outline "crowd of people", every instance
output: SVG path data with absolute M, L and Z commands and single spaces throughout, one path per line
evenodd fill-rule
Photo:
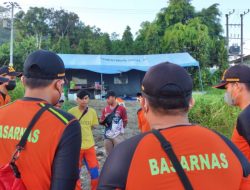
M 250 68 L 246 65 L 235 65 L 225 71 L 221 81 L 215 88 L 226 90 L 225 97 L 225 102 L 233 106 L 238 106 L 242 111 L 238 117 L 231 141 L 217 132 L 199 125 L 190 123 L 187 112 L 196 104 L 192 96 L 193 84 L 192 79 L 185 69 L 173 63 L 160 63 L 150 68 L 146 73 L 142 82 L 141 92 L 137 92 L 137 99 L 140 105 L 137 115 L 140 134 L 128 139 L 124 139 L 124 131 L 128 122 L 127 112 L 124 103 L 116 95 L 115 91 L 108 91 L 106 95 L 107 106 L 103 108 L 99 120 L 95 109 L 89 106 L 90 94 L 85 90 L 78 90 L 76 99 L 77 105 L 66 112 L 61 109 L 63 102 L 62 96 L 65 76 L 65 68 L 62 59 L 55 53 L 44 50 L 38 50 L 28 56 L 23 67 L 23 73 L 18 72 L 12 67 L 4 66 L 0 68 L 0 148 L 1 152 L 0 161 L 0 190 L 10 189 L 29 190 L 78 190 L 83 189 L 80 181 L 81 170 L 84 166 L 89 173 L 91 190 L 134 189 L 152 190 L 173 189 L 232 190 L 250 190 L 250 184 L 250 125 Z M 92 129 L 100 125 L 104 126 L 103 142 L 107 158 L 103 166 L 100 170 L 96 154 L 95 145 Z M 16 77 L 19 77 L 25 88 L 24 97 L 12 102 L 8 92 L 16 87 Z

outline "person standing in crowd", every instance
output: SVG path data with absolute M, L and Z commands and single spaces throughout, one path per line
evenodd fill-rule
M 141 132 L 143 133 L 151 130 L 151 129 L 147 120 L 145 117 L 145 114 L 143 109 L 141 108 L 143 107 L 140 107 L 137 112 L 138 127 Z M 143 93 L 138 92 L 137 95 L 137 100 L 140 104 L 141 106 L 142 94 Z
M 25 87 L 25 94 L 23 98 L 0 108 L 0 148 L 1 152 L 0 161 L 0 166 L 8 163 L 16 149 L 16 146 L 19 142 L 24 132 L 31 121 L 33 121 L 35 115 L 44 108 L 46 108 L 42 115 L 36 121 L 30 133 L 25 146 L 23 150 L 18 149 L 20 153 L 18 158 L 15 163 L 20 171 L 22 180 L 28 190 L 74 190 L 76 182 L 78 178 L 78 165 L 81 142 L 81 136 L 80 125 L 77 119 L 70 114 L 62 110 L 53 107 L 58 101 L 62 94 L 65 74 L 65 68 L 62 59 L 56 54 L 52 52 L 43 50 L 38 50 L 29 55 L 24 64 L 24 75 L 21 79 Z
M 98 118 L 95 110 L 92 108 L 88 106 L 89 100 L 89 93 L 83 89 L 77 92 L 77 102 L 78 106 L 71 108 L 68 112 L 75 116 L 79 121 L 81 126 L 82 136 L 81 152 L 80 153 L 79 165 L 80 171 L 84 163 L 90 175 L 91 179 L 91 190 L 96 190 L 98 182 L 99 172 L 98 170 L 99 166 L 94 145 L 95 145 L 94 139 L 92 131 L 92 128 L 98 126 L 99 122 L 98 123 Z M 81 184 L 80 180 L 78 180 L 76 189 L 79 190 L 81 189 Z
M 144 77 L 142 84 L 142 106 L 152 129 L 152 131 L 137 135 L 116 146 L 104 164 L 99 181 L 98 190 L 124 189 L 128 190 L 141 189 L 145 190 L 180 189 L 233 190 L 240 189 L 240 185 L 243 175 L 246 176 L 250 174 L 249 163 L 244 156 L 230 140 L 223 136 L 207 128 L 197 125 L 191 124 L 188 119 L 188 111 L 194 105 L 194 101 L 192 97 L 192 91 L 193 85 L 192 80 L 186 70 L 178 65 L 166 62 L 151 67 Z
M 243 111 L 239 115 L 237 119 L 236 126 L 233 132 L 232 138 L 232 142 L 237 146 L 250 162 L 250 105 L 250 67 L 246 65 L 242 64 L 240 65 L 236 65 L 231 67 L 225 71 L 220 84 L 216 85 L 215 88 L 222 89 L 226 89 L 225 98 L 225 102 L 230 105 L 239 107 Z M 248 189 L 250 189 L 250 177 L 242 179 L 242 184 Z
M 122 98 L 118 97 L 116 97 L 116 102 L 119 104 L 117 105 L 124 106 L 126 109 L 125 102 Z
M 118 105 L 117 101 L 116 100 L 116 95 L 114 91 L 108 91 L 106 95 L 106 100 L 108 105 L 102 110 L 102 114 L 100 120 L 100 124 L 104 125 L 105 126 L 104 139 L 104 144 L 105 150 L 107 155 L 109 155 L 113 148 L 118 144 L 124 140 L 124 135 L 123 137 L 124 132 L 124 128 L 126 127 L 128 119 L 127 118 L 127 113 L 125 107 L 123 106 Z
M 16 77 L 20 76 L 21 74 L 20 72 L 16 72 L 14 68 L 10 66 L 4 66 L 0 68 L 0 76 L 5 78 L 8 79 L 7 82 L 0 84 L 0 106 L 2 106 L 11 102 L 11 97 L 9 95 L 8 91 L 14 90 L 16 86 Z

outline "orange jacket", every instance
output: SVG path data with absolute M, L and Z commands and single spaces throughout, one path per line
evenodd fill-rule
M 248 171 L 246 165 L 243 166 L 239 160 L 244 155 L 237 155 L 233 147 L 238 150 L 229 140 L 204 127 L 203 126 L 175 126 L 160 130 L 162 134 L 171 144 L 173 149 L 190 181 L 194 189 L 203 190 L 239 190 L 243 176 L 243 168 Z M 136 136 L 119 144 L 115 147 L 103 166 L 99 180 L 98 190 L 119 188 L 129 190 L 141 189 L 146 190 L 158 190 L 167 189 L 180 190 L 184 189 L 182 184 L 171 162 L 162 147 L 159 141 L 150 131 Z
M 0 92 L 0 106 L 2 106 L 11 102 L 11 98 L 8 94 L 4 95 Z M 5 95 L 5 99 L 4 97 Z
M 78 176 L 78 163 L 81 139 L 80 125 L 73 116 L 61 110 L 52 107 L 45 111 L 34 126 L 29 136 L 25 149 L 21 152 L 20 157 L 16 162 L 27 190 L 41 190 L 50 189 L 54 180 L 63 179 L 64 181 L 77 180 Z M 1 154 L 0 159 L 0 166 L 9 162 L 17 144 L 20 140 L 25 130 L 29 123 L 40 108 L 39 101 L 18 100 L 8 105 L 0 108 L 0 150 Z M 68 164 L 69 168 L 65 169 Z M 60 161 L 64 159 L 64 163 Z
M 237 123 L 235 128 L 233 132 L 232 139 L 231 139 L 232 141 L 239 149 L 245 156 L 248 160 L 250 163 L 250 132 L 249 128 L 250 118 L 250 105 L 249 105 L 240 113 L 237 119 Z M 245 188 L 250 189 L 250 176 L 242 181 L 242 186 L 247 187 Z

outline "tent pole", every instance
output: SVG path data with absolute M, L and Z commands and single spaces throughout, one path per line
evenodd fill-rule
M 203 88 L 203 84 L 202 82 L 201 71 L 200 66 L 198 66 L 199 72 L 199 81 L 201 88 L 202 94 L 204 90 Z
M 101 72 L 101 101 L 103 98 L 103 88 L 104 90 L 103 85 L 103 74 Z

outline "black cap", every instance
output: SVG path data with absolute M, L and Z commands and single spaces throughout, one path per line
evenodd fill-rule
M 110 96 L 115 97 L 116 97 L 116 93 L 114 91 L 110 90 L 111 91 L 108 91 L 105 97 L 106 97 L 106 99 L 110 97 Z
M 10 76 L 21 76 L 22 73 L 20 72 L 16 72 L 14 68 L 11 66 L 2 66 L 0 69 L 0 75 L 3 76 L 9 75 Z
M 0 75 L 0 84 L 4 83 L 9 81 L 9 79 L 4 77 L 1 77 Z
M 29 55 L 26 60 L 24 64 L 24 76 L 28 78 L 48 79 L 61 79 L 65 78 L 65 69 L 64 64 L 61 58 L 56 54 L 52 52 L 44 50 L 37 50 Z
M 89 96 L 89 95 L 88 91 L 87 91 L 83 89 L 79 90 L 77 93 L 77 97 L 80 99 L 84 98 L 85 96 Z
M 229 83 L 237 82 L 242 83 L 250 83 L 250 67 L 246 65 L 242 64 L 238 65 L 233 66 L 226 70 L 225 71 L 222 77 L 222 79 L 218 85 L 214 86 L 214 88 L 223 89 L 225 89 L 226 84 Z
M 152 97 L 161 98 L 178 95 L 185 97 L 191 94 L 193 86 L 192 78 L 190 76 L 185 69 L 178 65 L 166 62 L 165 63 L 161 63 L 154 66 L 149 69 L 145 75 L 142 82 L 142 92 L 143 92 L 147 95 Z M 177 88 L 177 92 L 173 93 L 168 91 L 168 87 L 170 87 L 171 86 L 175 86 L 173 87 Z

